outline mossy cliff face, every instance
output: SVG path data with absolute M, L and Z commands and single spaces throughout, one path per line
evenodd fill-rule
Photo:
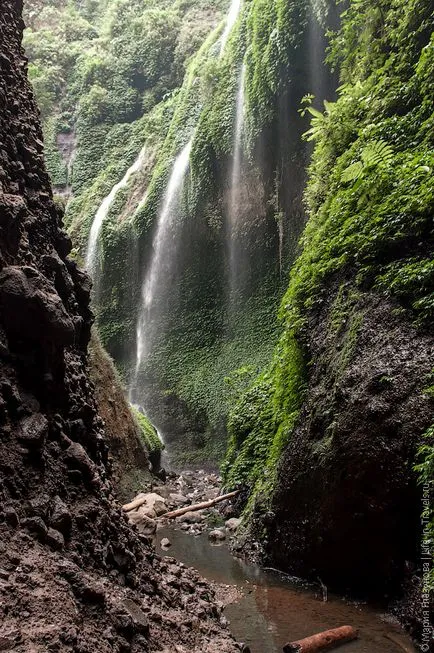
M 174 639 L 188 651 L 210 651 L 210 638 L 218 649 L 230 653 L 240 649 L 220 626 L 216 604 L 204 600 L 204 587 L 197 593 L 198 576 L 179 567 L 177 588 L 165 584 L 162 561 L 129 525 L 114 497 L 103 424 L 97 410 L 86 357 L 92 319 L 89 307 L 90 281 L 68 257 L 72 244 L 62 229 L 61 218 L 56 208 L 44 162 L 42 136 L 36 105 L 26 74 L 27 65 L 22 48 L 22 3 L 17 0 L 3 0 L 0 15 L 0 358 L 0 565 L 2 572 L 0 611 L 0 637 L 2 650 L 100 652 L 157 650 L 174 645 Z M 200 603 L 197 631 L 186 627 L 174 636 L 172 623 L 189 624 Z M 188 587 L 185 595 L 180 585 Z
M 276 340 L 276 325 L 273 316 L 284 289 L 284 280 L 306 215 L 301 202 L 308 148 L 299 138 L 308 123 L 296 112 L 303 95 L 311 89 L 311 73 L 308 56 L 310 27 L 321 30 L 305 3 L 293 4 L 288 12 L 283 4 L 246 2 L 223 55 L 219 46 L 220 27 L 211 34 L 189 66 L 166 137 L 150 179 L 146 204 L 132 217 L 139 244 L 135 287 L 149 265 L 152 231 L 174 157 L 194 132 L 190 172 L 186 179 L 174 238 L 178 244 L 172 287 L 165 300 L 166 311 L 160 317 L 160 337 L 139 376 L 145 406 L 163 432 L 175 458 L 193 452 L 191 459 L 213 460 L 221 458 L 225 445 L 227 413 L 232 394 L 230 373 L 243 366 L 243 386 L 265 366 Z M 120 361 L 117 335 L 111 340 L 105 338 L 117 306 L 112 275 L 113 262 L 126 260 L 111 249 L 108 231 L 102 232 L 106 264 L 103 275 L 105 289 L 100 296 L 99 324 L 106 343 Z M 237 189 L 236 226 L 230 223 L 236 106 L 243 60 L 246 68 L 244 118 L 240 183 Z M 141 297 L 132 294 L 128 314 L 129 331 L 126 361 L 130 369 L 134 348 L 132 320 Z M 231 285 L 231 247 L 235 250 L 239 272 L 235 291 Z M 323 92 L 333 96 L 332 76 L 325 76 Z M 274 46 L 276 20 L 280 31 L 278 51 L 264 52 Z M 321 68 L 322 48 L 315 64 Z
M 281 305 L 282 334 L 269 368 L 239 399 L 230 416 L 231 442 L 224 471 L 227 485 L 246 484 L 250 489 L 249 514 L 269 556 L 285 568 L 303 575 L 319 575 L 327 584 L 380 593 L 402 582 L 408 559 L 417 567 L 420 530 L 421 495 L 413 469 L 418 448 L 427 437 L 433 411 L 430 375 L 433 361 L 432 314 L 433 267 L 433 98 L 428 81 L 433 75 L 432 10 L 430 2 L 350 2 L 342 18 L 342 29 L 333 37 L 330 58 L 340 70 L 341 85 L 336 103 L 328 103 L 323 112 L 314 111 L 309 136 L 315 144 L 306 194 L 309 218 L 301 243 L 301 253 L 291 271 L 289 287 Z M 423 455 L 429 459 L 429 441 Z
M 113 362 L 101 345 L 96 331 L 93 331 L 89 347 L 89 360 L 90 376 L 95 388 L 95 396 L 98 412 L 103 420 L 105 434 L 109 444 L 110 452 L 110 460 L 113 470 L 113 480 L 117 495 L 121 501 L 127 502 L 151 477 L 149 470 L 149 460 L 154 451 L 152 443 L 142 437 L 142 432 L 125 397 L 125 390 Z
M 163 2 L 156 7 L 117 0 L 107 7 L 97 2 L 92 10 L 81 5 L 53 6 L 38 18 L 29 2 L 27 46 L 32 63 L 32 75 L 45 118 L 46 141 L 49 145 L 48 163 L 54 180 L 57 174 L 51 163 L 69 154 L 63 140 L 73 139 L 76 152 L 60 191 L 74 194 L 67 207 L 67 222 L 75 245 L 83 257 L 92 220 L 100 203 L 144 147 L 143 165 L 114 199 L 101 230 L 94 300 L 100 336 L 128 381 L 135 364 L 136 326 L 141 299 L 140 287 L 150 264 L 155 227 L 173 160 L 194 133 L 190 168 L 173 238 L 178 242 L 171 289 L 160 302 L 159 337 L 138 376 L 142 401 L 172 446 L 172 454 L 194 450 L 193 458 L 220 460 L 224 452 L 227 414 L 232 392 L 231 373 L 242 365 L 242 388 L 266 365 L 276 341 L 276 324 L 273 315 L 284 290 L 285 280 L 306 215 L 301 202 L 309 149 L 300 137 L 308 122 L 297 113 L 301 97 L 311 91 L 331 100 L 335 83 L 323 67 L 325 26 L 335 23 L 336 10 L 325 3 L 313 11 L 309 2 L 277 2 L 246 1 L 223 53 L 220 44 L 228 2 Z M 243 62 L 245 66 L 244 116 L 235 225 L 230 222 L 235 142 L 236 105 Z M 55 63 L 64 73 L 64 94 L 50 87 L 53 52 L 59 52 Z M 152 49 L 152 63 L 124 44 L 134 39 Z M 39 45 L 38 35 L 49 23 L 51 56 Z M 237 284 L 231 281 L 232 250 L 236 252 Z M 132 103 L 120 106 L 118 88 Z M 73 19 L 81 28 L 70 33 L 66 28 Z M 187 48 L 186 32 L 193 35 Z

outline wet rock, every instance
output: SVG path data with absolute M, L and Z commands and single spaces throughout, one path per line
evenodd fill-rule
M 172 502 L 177 505 L 184 505 L 188 503 L 189 503 L 189 499 L 182 494 L 178 493 L 172 493 L 168 496 Z
M 65 345 L 73 343 L 74 331 L 73 324 L 54 286 L 41 274 L 34 268 L 26 266 L 10 266 L 3 269 L 0 275 L 0 303 L 4 327 L 9 337 L 42 342 L 50 341 L 59 345 Z
M 216 542 L 220 542 L 225 540 L 226 539 L 226 535 L 224 531 L 219 529 L 216 529 L 209 532 L 208 537 L 211 541 Z
M 156 520 L 150 517 L 143 511 L 139 509 L 140 510 L 128 512 L 128 519 L 130 523 L 135 525 L 141 534 L 147 536 L 152 535 L 156 532 L 157 528 L 157 524 Z
M 197 512 L 192 512 L 190 511 L 181 516 L 176 518 L 179 523 L 189 523 L 187 524 L 199 523 L 203 521 L 204 517 L 201 513 Z
M 168 549 L 171 545 L 171 541 L 167 538 L 162 538 L 160 544 L 163 549 Z
M 48 530 L 46 525 L 41 517 L 30 517 L 23 520 L 22 523 L 23 527 L 24 527 L 32 533 L 36 535 L 38 539 L 45 540 Z
M 28 516 L 38 516 L 42 518 L 46 523 L 47 519 L 50 505 L 50 498 L 47 494 L 41 493 L 29 502 L 26 512 Z
M 65 544 L 64 536 L 59 531 L 49 527 L 46 536 L 46 542 L 49 546 L 55 550 L 62 550 Z
M 149 626 L 147 617 L 138 605 L 133 601 L 129 599 L 125 599 L 123 602 L 123 606 L 129 614 L 132 619 L 135 630 L 139 633 L 143 634 L 147 634 L 149 630 Z
M 240 525 L 242 520 L 239 518 L 230 518 L 232 519 L 228 519 L 225 523 L 225 526 L 229 533 L 230 532 L 234 532 L 238 529 Z
M 163 515 L 168 511 L 166 503 L 160 501 L 156 501 L 154 504 L 154 510 L 156 514 L 157 518 L 158 517 Z
M 212 500 L 216 498 L 219 494 L 219 488 L 211 488 L 213 489 L 206 490 L 203 494 L 203 498 L 205 501 L 208 500 Z
M 4 511 L 4 514 L 6 523 L 13 527 L 17 527 L 19 524 L 19 518 L 17 512 L 11 507 L 6 507 Z
M 159 495 L 165 499 L 168 499 L 170 496 L 170 490 L 169 486 L 165 485 L 158 485 L 160 486 L 153 487 L 153 493 L 155 493 Z
M 94 464 L 91 460 L 82 445 L 74 441 L 65 452 L 65 457 L 67 461 L 73 468 L 77 468 L 89 479 L 93 478 L 95 470 Z

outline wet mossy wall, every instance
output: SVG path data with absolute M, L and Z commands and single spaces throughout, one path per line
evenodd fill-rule
M 66 217 L 80 258 L 84 253 L 90 226 L 100 202 L 129 167 L 145 144 L 146 154 L 143 167 L 118 194 L 103 225 L 100 241 L 99 268 L 94 290 L 94 303 L 100 335 L 128 382 L 135 363 L 136 327 L 141 285 L 152 254 L 152 239 L 167 180 L 176 155 L 194 133 L 191 163 L 177 220 L 178 253 L 174 264 L 172 290 L 165 296 L 159 339 L 139 376 L 150 414 L 184 453 L 192 443 L 192 459 L 221 459 L 226 445 L 226 418 L 232 398 L 231 385 L 234 369 L 247 368 L 249 379 L 264 368 L 277 339 L 277 324 L 273 317 L 286 284 L 286 277 L 305 218 L 302 196 L 309 147 L 299 138 L 309 122 L 297 112 L 302 95 L 315 90 L 312 69 L 323 69 L 325 20 L 334 21 L 333 12 L 310 10 L 308 2 L 246 0 L 223 54 L 220 50 L 221 20 L 229 2 L 161 2 L 158 7 L 118 1 L 89 10 L 70 2 L 63 8 L 53 8 L 52 20 L 57 26 L 56 38 L 71 41 L 72 54 L 67 64 L 66 98 L 59 94 L 45 106 L 46 122 L 68 117 L 62 127 L 74 134 L 75 151 L 65 189 L 72 191 Z M 233 160 L 235 107 L 242 61 L 246 64 L 245 112 L 242 177 L 235 238 L 242 274 L 235 301 L 230 298 L 228 211 Z M 63 23 L 80 14 L 82 30 L 72 37 L 66 36 Z M 130 39 L 152 46 L 152 60 L 144 59 Z M 309 61 L 309 37 L 315 25 L 318 58 Z M 333 97 L 334 78 L 327 73 L 321 92 Z M 28 53 L 40 70 L 47 59 L 37 49 Z M 55 143 L 53 136 L 53 173 L 62 182 Z M 34 18 L 26 42 L 33 43 L 41 24 Z M 192 20 L 196 26 L 191 43 L 184 42 Z M 87 46 L 78 57 L 76 38 Z
M 307 136 L 314 146 L 306 193 L 308 220 L 280 309 L 281 335 L 268 368 L 239 396 L 229 418 L 230 443 L 223 471 L 227 488 L 241 484 L 249 489 L 248 513 L 273 560 L 301 575 L 320 569 L 337 583 L 339 574 L 333 564 L 330 546 L 337 548 L 338 526 L 346 509 L 350 510 L 357 479 L 367 478 L 373 503 L 364 498 L 357 510 L 363 518 L 393 523 L 387 551 L 376 551 L 378 565 L 377 586 L 400 579 L 402 559 L 417 556 L 419 532 L 408 524 L 419 524 L 421 503 L 412 466 L 422 445 L 420 473 L 425 483 L 432 461 L 432 438 L 429 428 L 433 405 L 425 390 L 432 357 L 433 278 L 433 98 L 429 82 L 434 75 L 432 2 L 363 2 L 349 2 L 342 16 L 342 27 L 331 39 L 330 63 L 341 72 L 337 99 L 318 110 L 309 106 L 312 124 Z M 400 384 L 400 392 L 380 409 L 371 396 L 383 392 L 383 388 L 373 390 L 372 366 L 385 384 Z M 367 586 L 374 576 L 360 565 L 354 549 L 346 574 L 354 586 Z M 403 507 L 401 516 L 393 515 L 393 507 L 381 502 L 381 496 L 394 496 Z M 380 353 L 388 347 L 395 353 L 390 375 Z M 386 316 L 383 324 L 372 327 L 375 313 Z M 357 425 L 357 407 L 368 405 Z M 406 400 L 418 409 L 400 411 Z M 345 416 L 353 411 L 354 423 L 345 425 Z M 382 504 L 382 518 L 374 507 Z M 400 540 L 403 551 L 391 544 Z M 409 354 L 414 367 L 405 362 Z M 373 471 L 381 464 L 381 474 Z

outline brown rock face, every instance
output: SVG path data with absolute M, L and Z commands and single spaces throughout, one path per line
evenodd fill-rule
M 300 576 L 320 577 L 329 587 L 382 597 L 399 592 L 404 581 L 415 589 L 417 582 L 415 573 L 419 566 L 421 493 L 413 467 L 421 437 L 432 421 L 433 401 L 423 390 L 429 386 L 434 354 L 434 340 L 431 334 L 415 328 L 391 301 L 374 293 L 360 293 L 345 315 L 339 317 L 334 306 L 337 291 L 331 286 L 329 296 L 320 309 L 312 312 L 305 343 L 311 360 L 306 397 L 297 426 L 291 436 L 280 463 L 277 487 L 269 513 L 261 517 L 267 528 L 267 549 L 274 562 Z M 415 619 L 405 625 L 418 631 Z
M 61 218 L 53 202 L 49 180 L 44 167 L 42 136 L 36 107 L 26 76 L 26 66 L 21 47 L 22 28 L 20 0 L 2 0 L 0 15 L 0 571 L 0 648 L 19 652 L 74 651 L 78 653 L 171 650 L 175 641 L 190 651 L 238 651 L 230 637 L 220 628 L 217 608 L 209 599 L 210 591 L 193 572 L 179 571 L 193 591 L 186 592 L 165 582 L 161 561 L 129 525 L 113 500 L 102 421 L 96 410 L 93 386 L 88 377 L 87 353 L 92 317 L 89 307 L 90 280 L 67 257 L 71 244 L 61 229 Z M 205 618 L 199 620 L 194 617 L 199 595 L 208 600 Z

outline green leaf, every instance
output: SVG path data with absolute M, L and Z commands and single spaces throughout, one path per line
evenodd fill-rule
M 357 161 L 346 168 L 343 172 L 341 176 L 342 182 L 346 183 L 355 181 L 360 178 L 363 173 L 363 165 L 361 161 Z

